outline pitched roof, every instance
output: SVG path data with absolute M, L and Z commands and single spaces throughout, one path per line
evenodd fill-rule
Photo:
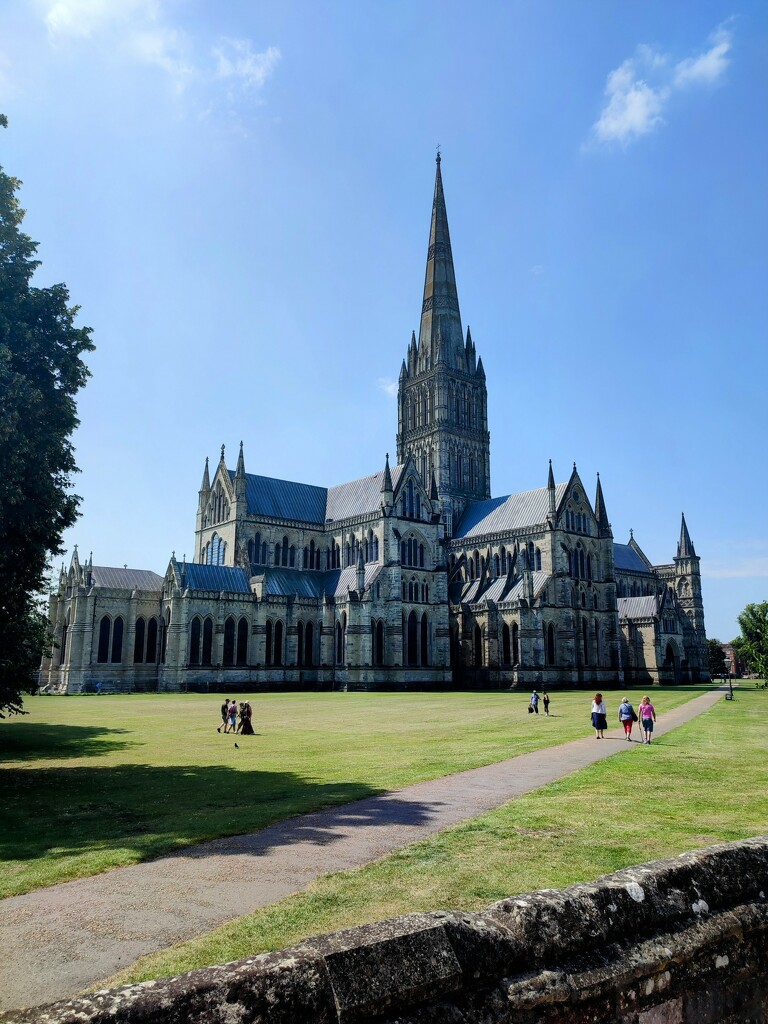
M 193 591 L 216 591 L 230 593 L 250 593 L 249 579 L 246 571 L 240 567 L 186 563 L 184 567 L 184 588 Z M 176 563 L 175 570 L 176 577 L 180 587 L 182 582 L 182 566 Z
M 327 492 L 327 499 L 325 511 L 325 519 L 342 519 L 361 515 L 379 510 L 382 501 L 381 494 L 384 481 L 385 469 L 372 475 L 329 488 Z M 396 490 L 404 469 L 401 464 L 390 470 L 393 490 Z
M 652 618 L 656 616 L 658 612 L 658 605 L 656 595 L 617 598 L 618 615 L 620 619 L 637 619 Z
M 374 512 L 380 508 L 384 471 L 329 488 L 272 478 L 246 473 L 246 498 L 249 515 L 303 522 L 321 526 L 329 519 L 337 520 Z M 397 487 L 405 466 L 396 466 L 391 472 L 393 487 Z M 232 480 L 235 473 L 229 471 Z
M 630 570 L 635 572 L 639 572 L 649 575 L 648 567 L 631 545 L 625 544 L 614 543 L 613 547 L 614 551 L 614 567 L 617 569 Z
M 149 570 L 123 568 L 117 567 L 92 566 L 91 571 L 92 585 L 105 588 L 146 591 L 151 592 L 161 592 L 163 584 L 163 577 Z
M 549 488 L 543 487 L 534 490 L 483 501 L 470 502 L 463 515 L 454 534 L 457 539 L 509 531 L 545 523 L 549 509 Z M 560 503 L 568 487 L 568 483 L 559 483 L 555 487 L 556 506 Z
M 451 587 L 451 599 L 454 603 L 481 604 L 491 601 L 498 603 L 502 601 L 515 600 L 526 596 L 525 580 L 523 575 L 518 576 L 510 587 L 507 575 L 503 575 L 489 581 L 482 592 L 480 579 L 466 582 L 461 589 L 454 583 Z M 533 591 L 537 597 L 550 578 L 550 574 L 544 571 L 537 570 L 532 573 Z
M 356 567 L 350 566 L 344 568 L 324 572 L 304 571 L 268 567 L 264 569 L 264 594 L 274 596 L 288 596 L 297 595 L 301 597 L 319 598 L 326 594 L 330 596 L 345 596 L 349 590 L 355 590 L 357 585 Z M 382 567 L 380 562 L 368 562 L 365 567 L 365 588 L 370 587 L 380 572 Z

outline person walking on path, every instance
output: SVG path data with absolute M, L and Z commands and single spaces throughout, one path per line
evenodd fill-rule
M 642 699 L 639 710 L 640 726 L 644 734 L 643 743 L 650 744 L 656 718 L 655 708 L 652 704 L 649 696 L 645 695 Z
M 540 699 L 537 690 L 534 689 L 530 699 L 530 705 L 534 712 L 538 715 L 539 713 L 538 704 Z
M 230 705 L 228 715 L 228 724 L 226 729 L 225 727 L 225 732 L 235 732 L 237 725 L 238 709 L 237 702 L 232 698 Z
M 638 720 L 638 716 L 634 710 L 633 706 L 627 697 L 623 697 L 618 710 L 618 717 L 624 729 L 627 741 L 631 742 L 631 735 L 634 722 Z
M 541 696 L 545 714 L 549 718 L 549 711 L 550 699 L 548 693 L 545 691 L 543 691 Z
M 607 709 L 601 693 L 596 693 L 592 703 L 591 714 L 593 727 L 595 730 L 595 735 L 598 740 L 604 738 L 604 732 L 607 727 Z
M 222 704 L 220 709 L 221 717 L 221 722 L 216 732 L 221 732 L 223 727 L 225 732 L 227 731 L 226 726 L 227 726 L 229 707 L 229 700 L 227 697 Z

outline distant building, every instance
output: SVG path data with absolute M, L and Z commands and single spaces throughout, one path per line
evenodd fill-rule
M 668 565 L 652 566 L 632 536 L 628 544 L 615 544 L 599 477 L 592 503 L 574 465 L 567 481 L 556 483 L 550 462 L 546 486 L 492 499 L 486 377 L 470 333 L 462 328 L 438 155 L 419 337 L 413 334 L 399 376 L 397 461 L 362 479 L 327 488 L 247 474 L 242 442 L 234 471 L 226 466 L 224 446 L 212 476 L 206 460 L 197 506 L 194 561 L 171 559 L 163 577 L 149 571 L 94 566 L 75 552 L 50 601 L 50 617 L 57 645 L 41 665 L 40 684 L 47 692 L 76 692 L 102 685 L 102 689 L 251 689 L 283 687 L 391 688 L 613 685 L 620 681 L 648 684 L 695 681 L 709 678 L 698 559 L 683 517 L 676 555 Z
M 745 668 L 744 664 L 739 657 L 732 643 L 721 643 L 721 647 L 725 660 L 726 671 L 733 677 L 741 678 L 744 674 Z

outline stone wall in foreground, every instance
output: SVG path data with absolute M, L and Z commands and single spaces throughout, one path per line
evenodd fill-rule
M 321 1024 L 379 1022 L 390 1024 L 734 1024 L 768 1023 L 768 836 L 639 866 L 560 891 L 546 890 L 504 900 L 479 913 L 437 913 L 413 915 L 309 940 L 294 948 L 168 979 L 130 986 L 30 1010 L 0 1014 L 2 1024 L 250 1024 Z

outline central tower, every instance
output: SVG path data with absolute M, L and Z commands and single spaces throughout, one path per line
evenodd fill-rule
M 441 158 L 438 152 L 419 339 L 413 334 L 399 376 L 397 453 L 400 464 L 411 454 L 427 488 L 434 477 L 438 495 L 449 515 L 449 532 L 470 500 L 490 498 L 490 439 L 487 423 L 487 390 L 482 360 L 478 360 L 469 329 L 464 339 L 461 321 L 441 172 Z

